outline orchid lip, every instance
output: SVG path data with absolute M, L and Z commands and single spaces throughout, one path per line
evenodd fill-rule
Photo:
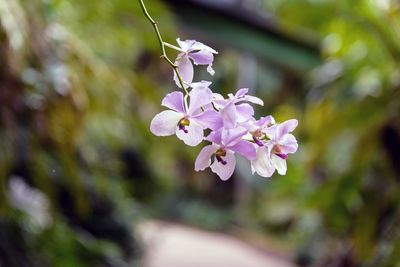
M 257 137 L 253 136 L 253 139 L 256 144 L 261 147 L 265 146 L 264 145 Z
M 219 148 L 215 153 L 215 154 L 217 161 L 224 165 L 228 164 L 227 163 L 223 158 L 225 155 L 226 157 L 226 152 L 223 148 Z
M 223 160 L 221 156 L 217 155 L 216 156 L 217 161 L 224 165 L 225 165 L 228 163 L 224 160 Z
M 187 135 L 188 131 L 185 127 L 190 125 L 190 122 L 188 118 L 186 117 L 182 118 L 178 123 L 178 127 L 180 131 L 181 130 L 185 133 L 186 133 Z
M 288 156 L 287 154 L 279 153 L 278 154 L 274 154 L 281 158 L 285 160 L 289 157 Z
M 288 158 L 288 155 L 282 152 L 282 149 L 280 144 L 275 144 L 272 150 L 272 153 L 285 160 Z
M 179 130 L 181 130 L 185 133 L 186 133 L 187 135 L 188 131 L 185 127 L 184 125 L 180 125 L 178 126 Z

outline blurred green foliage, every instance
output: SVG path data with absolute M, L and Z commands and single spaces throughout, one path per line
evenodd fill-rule
M 275 177 L 261 194 L 262 201 L 254 200 L 259 205 L 256 212 L 267 225 L 286 225 L 282 233 L 295 240 L 300 240 L 305 245 L 300 251 L 299 260 L 306 262 L 311 258 L 316 266 L 326 266 L 329 262 L 335 266 L 396 266 L 400 261 L 399 197 L 400 131 L 400 85 L 399 61 L 400 43 L 400 7 L 397 1 L 374 1 L 370 0 L 348 1 L 293 1 L 278 0 L 262 2 L 267 10 L 277 16 L 281 26 L 289 32 L 295 33 L 312 30 L 319 35 L 322 41 L 322 52 L 325 63 L 308 74 L 303 89 L 304 94 L 299 109 L 290 115 L 300 119 L 300 128 L 297 133 L 300 137 L 300 150 L 290 163 L 289 172 L 286 177 Z M 274 113 L 284 114 L 288 107 L 280 105 Z
M 145 81 L 136 74 L 133 68 L 145 45 L 154 50 L 155 46 L 142 37 L 149 36 L 149 28 L 139 13 L 140 7 L 131 1 L 87 1 L 53 1 L 25 0 L 17 1 L 1 0 L 0 5 L 0 153 L 1 215 L 0 222 L 4 222 L 4 231 L 15 234 L 0 235 L 0 265 L 11 266 L 124 266 L 137 260 L 139 252 L 134 239 L 133 222 L 135 215 L 135 200 L 131 199 L 132 195 L 140 195 L 141 191 L 135 187 L 152 186 L 147 182 L 132 184 L 133 179 L 144 179 L 152 175 L 145 172 L 129 174 L 129 168 L 136 170 L 151 156 L 150 152 L 156 144 L 149 135 L 147 125 L 154 108 L 154 100 L 159 94 L 150 80 Z M 41 212 L 48 213 L 52 220 L 34 231 L 28 222 L 31 216 L 35 217 L 35 208 L 39 208 Z M 173 24 L 163 5 L 153 1 L 154 11 L 173 31 Z M 24 183 L 18 183 L 13 189 L 11 182 L 22 178 Z M 21 241 L 8 245 L 17 235 L 21 236 Z M 22 216 L 13 217 L 14 211 L 22 211 Z M 41 208 L 47 200 L 50 204 L 48 208 Z M 39 188 L 39 193 L 31 188 Z

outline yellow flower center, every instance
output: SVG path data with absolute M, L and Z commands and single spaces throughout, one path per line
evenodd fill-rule
M 190 125 L 190 122 L 188 118 L 186 117 L 182 118 L 178 123 L 178 127 L 180 131 L 181 129 L 184 133 L 188 133 L 188 131 L 185 127 Z
M 219 162 L 224 165 L 228 164 L 227 163 L 227 162 L 222 158 L 226 156 L 226 150 L 225 150 L 221 148 L 220 148 L 214 153 L 217 160 Z

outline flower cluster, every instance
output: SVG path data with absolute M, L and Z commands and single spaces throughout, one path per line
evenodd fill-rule
M 175 64 L 178 73 L 174 72 L 174 79 L 178 87 L 184 87 L 185 95 L 180 91 L 171 92 L 164 97 L 160 104 L 169 109 L 158 114 L 153 118 L 150 128 L 151 132 L 158 136 L 166 136 L 175 135 L 186 144 L 190 146 L 197 146 L 204 140 L 211 142 L 200 151 L 195 162 L 195 170 L 200 171 L 209 167 L 223 180 L 229 179 L 233 174 L 236 163 L 235 152 L 250 161 L 252 172 L 264 177 L 271 177 L 275 171 L 282 175 L 286 173 L 286 161 L 288 154 L 295 153 L 298 147 L 297 141 L 291 133 L 297 126 L 297 120 L 293 119 L 277 124 L 272 116 L 261 117 L 258 121 L 254 117 L 254 109 L 250 104 L 263 105 L 263 101 L 259 98 L 249 95 L 247 87 L 240 89 L 234 94 L 229 94 L 225 99 L 221 94 L 213 93 L 210 88 L 211 82 L 207 81 L 193 82 L 194 72 L 193 64 L 198 65 L 208 65 L 207 70 L 211 75 L 215 74 L 212 66 L 214 55 L 218 53 L 213 49 L 199 42 L 192 40 L 182 41 L 177 39 L 179 47 L 169 46 L 179 51 Z

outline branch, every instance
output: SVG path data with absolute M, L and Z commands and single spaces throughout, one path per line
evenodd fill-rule
M 189 93 L 184 85 L 183 79 L 182 78 L 179 72 L 178 68 L 168 57 L 165 50 L 165 44 L 163 40 L 157 25 L 156 21 L 152 18 L 148 12 L 144 3 L 143 0 L 139 0 L 140 5 L 143 11 L 143 12 L 152 25 L 156 33 L 159 43 L 161 51 L 161 58 L 165 59 L 165 60 L 174 70 L 175 74 L 176 74 L 179 81 L 179 83 L 187 96 L 189 95 Z

